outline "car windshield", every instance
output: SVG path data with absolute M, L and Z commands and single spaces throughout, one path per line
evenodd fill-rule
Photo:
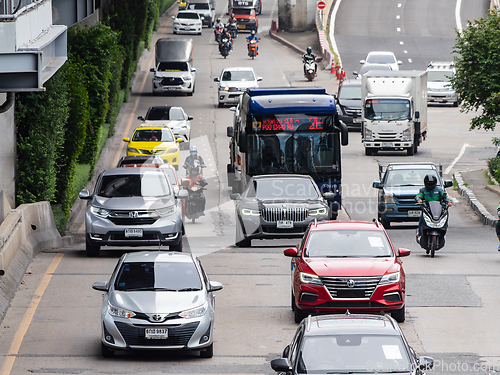
M 199 19 L 199 17 L 198 13 L 192 12 L 180 12 L 177 14 L 177 18 L 180 19 Z
M 188 5 L 188 9 L 193 10 L 206 10 L 210 9 L 209 4 L 210 3 L 192 3 Z
M 248 71 L 225 71 L 222 75 L 222 81 L 254 81 L 255 79 L 254 73 L 252 71 L 246 70 Z
M 440 179 L 436 170 L 432 169 L 397 169 L 388 171 L 385 182 L 385 186 L 390 187 L 400 187 L 411 186 L 424 187 L 424 179 L 427 174 L 434 175 L 439 183 Z
M 104 175 L 97 189 L 97 195 L 101 197 L 111 198 L 122 197 L 157 197 L 166 196 L 171 194 L 170 188 L 167 179 L 163 173 L 154 173 L 146 171 L 146 172 L 140 174 L 122 175 Z
M 185 120 L 185 116 L 183 110 L 179 107 L 159 106 L 161 107 L 152 107 L 148 112 L 145 118 L 146 120 L 153 121 L 167 120 L 176 121 L 181 121 Z
M 195 265 L 189 262 L 124 262 L 119 271 L 115 283 L 115 289 L 122 291 L 150 290 L 169 291 L 192 291 L 201 290 L 202 285 L 200 277 Z
M 449 77 L 453 76 L 453 72 L 451 71 L 428 71 L 427 74 L 427 81 L 430 82 L 447 82 L 451 81 Z
M 361 373 L 388 373 L 411 372 L 411 362 L 402 340 L 400 336 L 352 334 L 352 335 L 318 336 L 305 337 L 297 361 L 297 374 L 338 374 Z
M 367 58 L 366 62 L 372 63 L 385 64 L 391 64 L 396 62 L 395 58 L 393 55 L 387 54 L 369 54 Z
M 247 191 L 247 197 L 251 198 L 255 197 L 261 200 L 286 199 L 298 199 L 302 200 L 315 199 L 319 197 L 316 186 L 313 181 L 306 179 L 280 178 L 265 178 L 267 179 L 254 180 L 253 184 Z
M 358 73 L 358 75 L 361 75 L 369 71 L 374 70 L 392 70 L 391 66 L 386 64 L 370 65 L 372 64 L 364 64 L 360 69 Z
M 173 142 L 174 138 L 172 132 L 167 127 L 163 129 L 136 129 L 132 137 L 132 141 L 147 142 Z
M 157 70 L 161 72 L 170 71 L 188 71 L 188 66 L 187 62 L 160 62 L 158 66 Z
M 361 100 L 361 87 L 360 85 L 358 86 L 341 86 L 341 88 L 338 95 L 339 99 L 348 100 Z
M 304 256 L 309 257 L 359 257 L 363 258 L 380 257 L 391 257 L 393 254 L 388 240 L 384 232 L 380 231 L 362 230 L 358 231 L 354 230 L 323 230 L 321 231 L 312 231 L 307 241 L 305 248 Z

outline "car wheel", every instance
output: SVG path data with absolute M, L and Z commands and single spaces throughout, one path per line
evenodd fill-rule
M 99 245 L 95 245 L 90 242 L 88 238 L 86 240 L 86 253 L 87 257 L 98 257 L 100 252 L 100 247 Z
M 399 323 L 403 323 L 405 320 L 405 306 L 403 306 L 403 307 L 397 310 L 391 312 L 391 316 Z
M 174 245 L 170 245 L 169 248 L 170 251 L 175 251 L 182 252 L 183 247 L 182 240 L 182 236 L 181 239 L 178 244 Z
M 174 168 L 177 172 L 179 168 L 179 166 L 177 165 L 173 165 Z
M 218 104 L 218 108 L 220 108 L 224 107 L 224 104 L 220 102 Z
M 200 357 L 203 358 L 212 358 L 213 356 L 213 342 L 211 345 L 204 349 L 200 351 Z
M 384 228 L 386 229 L 390 228 L 391 224 L 391 222 L 389 220 L 385 219 L 382 218 L 380 221 Z
M 101 344 L 101 353 L 102 357 L 107 358 L 115 357 L 114 356 L 114 351 L 112 350 L 108 347 L 102 343 Z
M 413 156 L 414 154 L 414 148 L 413 146 L 409 146 L 411 147 L 407 148 L 407 156 Z
M 296 306 L 295 301 L 295 297 L 293 293 L 293 291 L 292 289 L 291 296 L 291 310 L 294 311 L 297 309 Z
M 248 239 L 243 233 L 239 219 L 240 218 L 237 218 L 236 231 L 236 238 L 235 242 L 236 246 L 241 247 L 251 247 L 251 239 Z
M 308 312 L 304 310 L 299 309 L 296 305 L 294 311 L 294 322 L 296 323 L 300 323 L 302 320 L 308 316 Z
M 453 107 L 458 107 L 458 101 L 457 101 L 453 103 Z

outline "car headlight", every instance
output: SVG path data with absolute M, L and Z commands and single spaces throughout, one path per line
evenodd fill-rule
M 400 280 L 400 273 L 399 271 L 394 273 L 384 275 L 381 279 L 379 283 L 379 285 L 383 285 L 392 284 L 398 283 Z
M 152 153 L 154 155 L 161 155 L 166 153 L 166 150 L 164 149 L 161 149 L 157 150 L 153 150 Z
M 392 194 L 385 194 L 384 196 L 384 200 L 386 204 L 394 204 L 395 202 L 395 200 Z
M 192 77 L 190 76 L 186 76 L 182 78 L 187 81 L 193 80 L 192 79 Z
M 408 128 L 404 130 L 403 133 L 402 137 L 402 141 L 410 141 L 411 139 L 411 130 L 412 129 Z
M 224 91 L 229 91 L 229 87 L 225 86 L 227 87 L 224 87 Z
M 180 24 L 180 22 L 178 21 L 174 21 L 174 26 L 179 26 Z
M 166 217 L 171 215 L 175 213 L 176 211 L 176 206 L 174 205 L 155 210 L 158 216 L 162 217 Z
M 322 281 L 320 279 L 317 275 L 301 272 L 300 275 L 300 279 L 302 283 L 318 285 L 323 285 Z
M 91 213 L 95 215 L 96 216 L 103 218 L 107 218 L 110 214 L 110 211 L 106 210 L 106 209 L 94 206 L 91 206 L 90 209 Z
M 327 208 L 321 208 L 317 209 L 309 210 L 309 216 L 313 216 L 324 215 L 327 213 Z
M 136 314 L 132 311 L 114 306 L 110 304 L 108 304 L 108 308 L 109 314 L 116 317 L 125 318 L 131 318 L 135 316 Z
M 127 150 L 128 152 L 133 153 L 139 153 L 138 149 L 136 148 L 128 147 Z
M 179 317 L 184 318 L 195 318 L 203 316 L 207 311 L 208 307 L 208 303 L 206 301 L 203 305 L 195 308 L 183 311 L 178 314 Z
M 364 140 L 367 141 L 373 141 L 373 133 L 370 129 L 366 129 L 365 127 L 364 136 Z
M 341 107 L 337 104 L 336 103 L 336 107 L 337 113 L 342 114 L 344 114 Z
M 245 208 L 241 210 L 241 212 L 242 214 L 248 216 L 260 216 L 260 212 L 257 210 L 247 209 Z
M 167 153 L 168 154 L 172 154 L 178 152 L 178 148 L 176 147 L 172 148 L 170 148 Z

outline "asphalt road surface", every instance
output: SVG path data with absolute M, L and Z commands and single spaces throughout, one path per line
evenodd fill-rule
M 76 243 L 68 248 L 42 252 L 34 260 L 0 328 L 1 375 L 34 373 L 39 374 L 273 374 L 269 364 L 291 340 L 296 328 L 290 306 L 290 259 L 283 257 L 283 250 L 296 244 L 296 240 L 254 241 L 251 248 L 234 247 L 234 207 L 227 184 L 228 141 L 225 128 L 232 124 L 233 113 L 227 108 L 217 108 L 216 84 L 213 80 L 225 66 L 253 66 L 257 75 L 263 77 L 262 86 L 309 86 L 302 76 L 300 56 L 275 42 L 262 32 L 258 58 L 251 60 L 246 55 L 245 34 L 240 35 L 230 56 L 225 60 L 219 55 L 211 30 L 204 28 L 202 36 L 195 36 L 196 91 L 194 96 L 152 96 L 150 72 L 154 51 L 146 51 L 140 61 L 129 101 L 121 112 L 114 138 L 108 141 L 99 168 L 112 167 L 125 152 L 123 137 L 130 136 L 149 106 L 162 104 L 179 105 L 192 117 L 192 138 L 208 166 L 204 173 L 209 182 L 206 215 L 193 223 L 186 223 L 185 249 L 199 256 L 209 277 L 224 284 L 224 289 L 216 294 L 216 312 L 214 358 L 201 360 L 196 352 L 138 352 L 107 359 L 100 357 L 100 293 L 91 289 L 93 281 L 107 280 L 121 254 L 131 249 L 105 249 L 99 258 L 85 257 L 83 211 L 77 218 L 72 228 Z M 396 224 L 387 231 L 395 246 L 412 249 L 412 255 L 403 261 L 407 276 L 407 319 L 401 326 L 409 342 L 419 354 L 435 357 L 435 373 L 489 373 L 500 370 L 500 328 L 497 323 L 500 313 L 499 283 L 500 255 L 496 250 L 498 243 L 492 227 L 483 226 L 453 189 L 448 191 L 455 200 L 445 247 L 431 260 L 414 241 L 416 224 Z M 401 27 L 407 44 L 413 44 L 401 69 L 407 69 L 409 56 L 417 69 L 423 69 L 429 59 L 448 59 L 455 28 L 455 1 L 400 1 L 404 10 L 397 22 L 397 1 L 342 1 L 337 18 L 337 42 L 345 63 L 355 67 L 369 50 L 392 50 L 402 59 L 396 27 Z M 376 216 L 376 195 L 371 182 L 378 180 L 378 162 L 432 161 L 443 165 L 446 179 L 457 171 L 477 169 L 495 152 L 490 139 L 499 133 L 468 130 L 471 115 L 460 113 L 460 109 L 447 106 L 431 106 L 429 110 L 429 137 L 412 158 L 400 153 L 381 153 L 375 157 L 365 156 L 359 133 L 350 133 L 350 144 L 343 148 L 343 188 L 345 209 L 353 220 L 370 220 Z M 277 1 L 264 2 L 260 23 L 261 31 L 269 30 L 271 19 L 277 19 Z M 314 85 L 334 87 L 330 72 L 320 71 Z M 155 38 L 172 34 L 170 17 L 165 15 Z M 463 0 L 462 7 L 471 15 L 482 10 L 475 5 L 484 1 Z M 219 2 L 217 12 L 225 21 L 225 2 Z M 183 150 L 180 162 L 188 155 Z

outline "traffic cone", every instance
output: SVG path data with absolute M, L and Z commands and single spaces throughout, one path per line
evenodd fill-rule
M 337 66 L 336 62 L 335 64 L 333 64 L 331 65 L 331 69 L 330 73 L 332 74 L 336 74 Z
M 346 74 L 344 70 L 342 68 L 341 73 L 341 77 L 340 82 L 343 82 L 346 78 Z
M 337 80 L 340 80 L 341 76 L 341 70 L 340 66 L 338 66 L 336 72 L 336 76 Z

